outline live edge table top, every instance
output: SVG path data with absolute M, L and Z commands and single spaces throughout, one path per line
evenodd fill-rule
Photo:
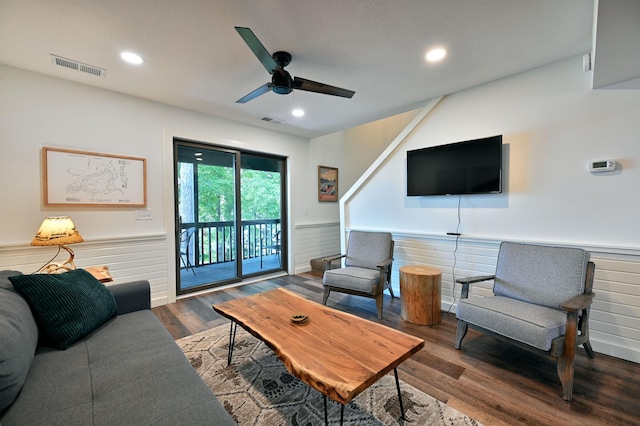
M 424 347 L 424 341 L 413 336 L 306 299 L 282 288 L 213 305 L 215 311 L 239 324 L 249 332 L 266 343 L 277 355 L 293 375 L 333 400 L 345 404 L 386 374 Z M 308 315 L 308 320 L 300 324 L 293 323 L 291 316 L 299 314 Z

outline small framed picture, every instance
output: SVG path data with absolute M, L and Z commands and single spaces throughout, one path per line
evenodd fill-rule
M 323 166 L 318 166 L 318 202 L 338 202 L 338 168 Z

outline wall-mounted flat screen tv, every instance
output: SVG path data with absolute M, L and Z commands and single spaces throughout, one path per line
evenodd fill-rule
M 407 196 L 415 196 L 502 193 L 502 135 L 407 151 Z

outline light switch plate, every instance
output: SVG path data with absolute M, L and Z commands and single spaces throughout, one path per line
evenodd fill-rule
M 147 209 L 145 210 L 136 210 L 136 220 L 152 220 L 153 218 L 152 210 L 151 209 Z

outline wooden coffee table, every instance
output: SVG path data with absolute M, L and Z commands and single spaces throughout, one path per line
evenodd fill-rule
M 231 363 L 236 330 L 238 324 L 271 348 L 282 361 L 290 373 L 324 395 L 325 423 L 327 423 L 327 397 L 342 404 L 341 411 L 341 424 L 344 411 L 344 405 L 392 370 L 394 371 L 402 416 L 404 415 L 397 371 L 396 367 L 424 347 L 424 341 L 413 336 L 306 299 L 282 288 L 213 305 L 214 310 L 232 321 L 230 335 L 228 363 Z M 303 323 L 294 323 L 291 316 L 304 313 L 309 318 Z

